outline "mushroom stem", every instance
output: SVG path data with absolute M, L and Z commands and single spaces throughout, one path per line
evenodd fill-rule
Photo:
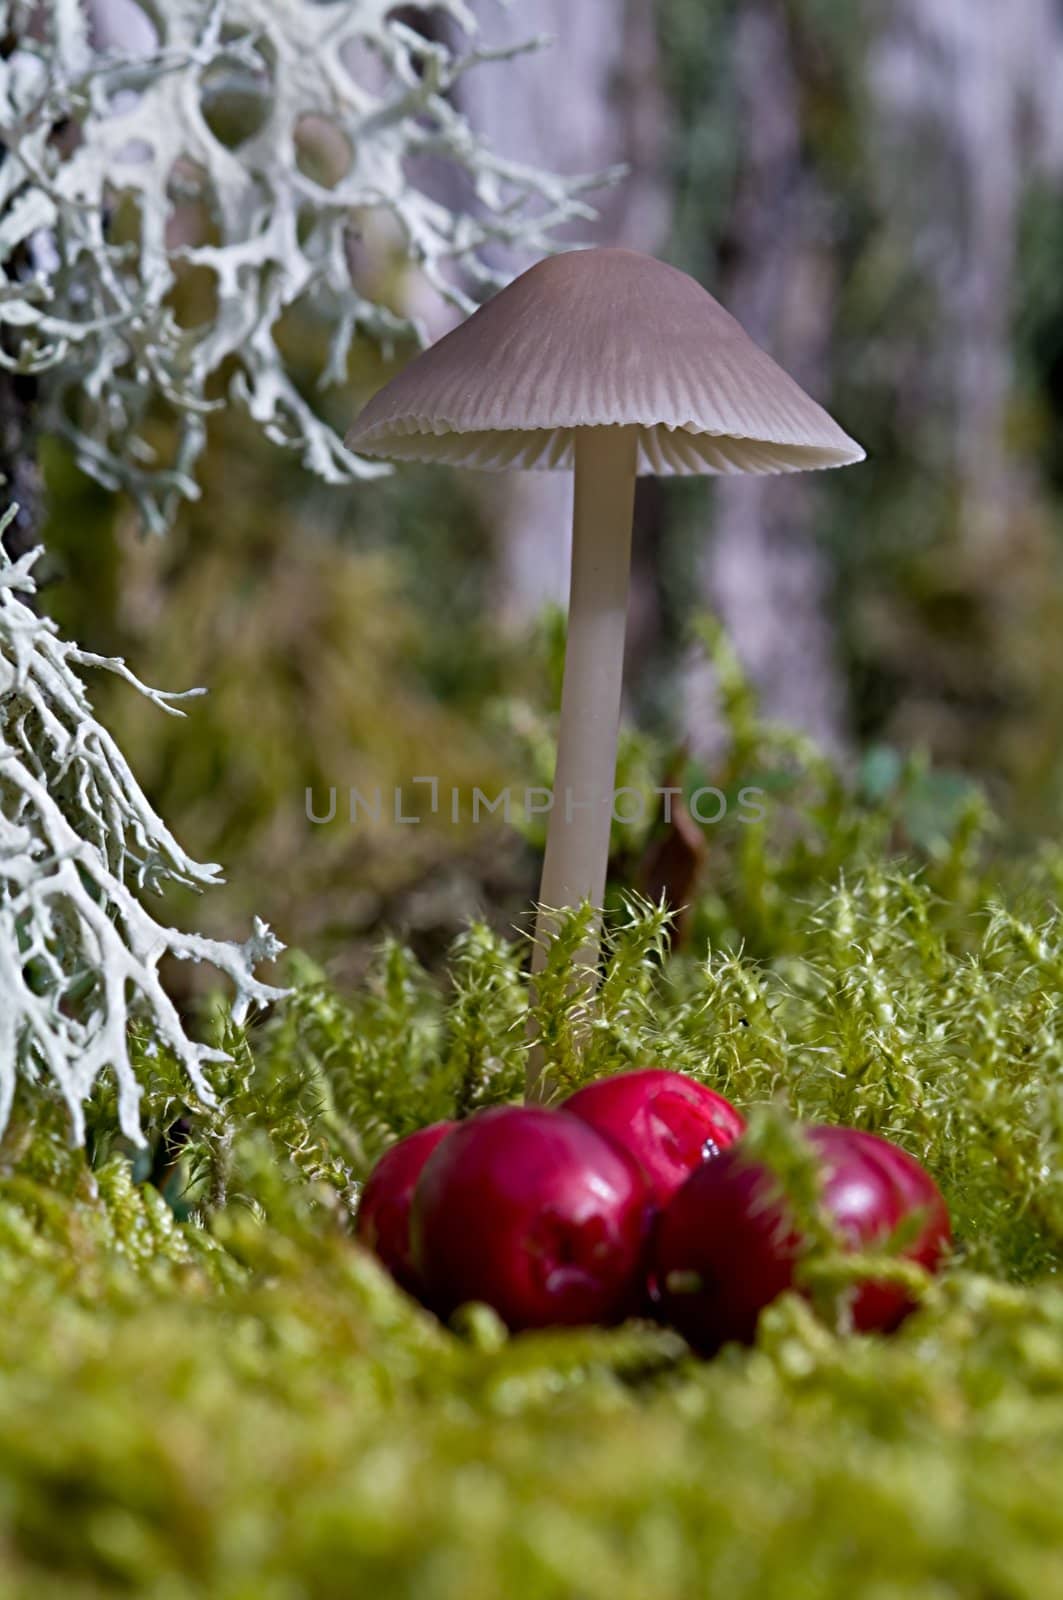
M 549 911 L 578 906 L 586 901 L 599 910 L 604 898 L 612 816 L 629 584 L 632 521 L 638 446 L 637 428 L 624 425 L 576 429 L 572 556 L 568 628 L 557 757 L 532 964 L 533 974 L 542 969 L 554 923 Z M 598 920 L 576 959 L 586 971 L 587 989 L 595 987 L 599 940 Z M 538 1050 L 529 1056 L 528 1093 L 531 1098 L 543 1066 Z

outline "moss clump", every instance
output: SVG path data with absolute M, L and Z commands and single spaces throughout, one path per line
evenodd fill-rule
M 926 1162 L 944 1189 L 957 1227 L 956 1257 L 936 1283 L 911 1275 L 922 1308 L 892 1339 L 839 1336 L 830 1315 L 844 1273 L 827 1238 L 806 1264 L 815 1307 L 788 1296 L 764 1314 L 757 1348 L 697 1363 L 674 1333 L 649 1325 L 508 1337 L 483 1307 L 446 1331 L 402 1296 L 350 1237 L 359 1183 L 387 1141 L 426 1122 L 518 1096 L 523 1078 L 527 999 L 521 947 L 478 925 L 459 939 L 441 983 L 396 942 L 382 948 L 367 984 L 345 1000 L 305 958 L 293 963 L 294 1002 L 253 1036 L 226 1035 L 233 1062 L 215 1073 L 219 1110 L 186 1105 L 181 1077 L 162 1055 L 141 1052 L 148 1154 L 122 1149 L 107 1088 L 90 1105 L 88 1152 L 70 1150 L 62 1110 L 37 1087 L 18 1104 L 0 1156 L 0 1514 L 10 1594 L 266 1597 L 377 1595 L 398 1600 L 675 1600 L 720 1593 L 733 1599 L 1044 1600 L 1063 1584 L 1063 1289 L 1057 1276 L 1063 1249 L 1063 937 L 1058 853 L 988 870 L 974 799 L 931 832 L 920 860 L 907 859 L 910 781 L 871 803 L 778 736 L 760 735 L 736 713 L 736 762 L 788 774 L 785 807 L 715 838 L 712 891 L 695 906 L 690 943 L 670 952 L 667 916 L 629 897 L 610 919 L 607 970 L 582 1052 L 565 951 L 581 943 L 578 915 L 558 940 L 537 1003 L 558 1087 L 647 1060 L 694 1073 L 747 1108 L 783 1182 L 801 1191 L 800 1157 L 785 1128 L 790 1115 L 851 1123 L 890 1135 Z

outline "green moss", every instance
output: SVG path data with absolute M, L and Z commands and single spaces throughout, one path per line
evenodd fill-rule
M 187 1139 L 163 1200 L 116 1141 L 113 1101 L 104 1089 L 91 1106 L 89 1154 L 69 1149 L 61 1108 L 35 1092 L 17 1105 L 0 1168 L 0 1519 L 9 1594 L 270 1597 L 376 1595 L 414 1600 L 679 1600 L 714 1593 L 741 1599 L 1043 1600 L 1063 1582 L 1063 1295 L 1058 1274 L 1063 1248 L 1063 922 L 1055 908 L 1063 869 L 1054 850 L 1021 869 L 989 865 L 977 806 L 941 823 L 919 860 L 905 831 L 906 777 L 894 766 L 851 788 L 793 742 L 761 729 L 736 677 L 729 687 L 736 760 L 785 764 L 790 780 L 761 826 L 718 835 L 712 889 L 697 906 L 698 942 L 669 954 L 667 917 L 630 896 L 609 923 L 607 969 L 582 1050 L 566 952 L 581 942 L 578 916 L 561 937 L 536 1004 L 559 1087 L 635 1062 L 655 1061 L 699 1075 L 753 1111 L 758 1146 L 809 1217 L 817 1202 L 791 1116 L 849 1122 L 889 1134 L 926 1161 L 944 1188 L 956 1224 L 956 1255 L 937 1283 L 901 1265 L 923 1307 L 894 1338 L 850 1338 L 834 1330 L 838 1291 L 851 1271 L 823 1229 L 804 1268 L 817 1312 L 791 1296 L 764 1315 L 757 1348 L 697 1363 L 674 1334 L 646 1324 L 509 1338 L 483 1307 L 446 1331 L 404 1298 L 350 1238 L 358 1185 L 383 1145 L 413 1127 L 520 1094 L 526 1033 L 525 950 L 476 925 L 456 943 L 444 982 L 431 977 L 400 944 L 384 946 L 364 987 L 342 999 L 304 957 L 292 962 L 293 1004 L 249 1037 L 222 1030 L 234 1062 L 215 1074 L 218 1108 L 188 1107 L 166 1058 L 143 1051 L 144 1121 L 156 1149 Z
M 505 1340 L 451 1337 L 418 1314 L 323 1215 L 266 1219 L 240 1208 L 211 1229 L 238 1271 L 223 1289 L 198 1265 L 121 1255 L 97 1236 L 98 1205 L 73 1206 L 79 1249 L 25 1257 L 6 1231 L 7 1258 L 24 1260 L 19 1282 L 8 1269 L 0 1389 L 3 1513 L 11 1592 L 160 1595 L 588 1596 L 592 1600 L 729 1593 L 738 1596 L 1043 1596 L 1056 1591 L 1060 1529 L 1057 1488 L 1063 1453 L 1063 1295 L 1049 1285 L 1022 1290 L 961 1273 L 947 1279 L 938 1301 L 891 1341 L 836 1339 L 794 1300 L 765 1316 L 758 1350 L 705 1365 L 690 1361 L 673 1335 L 647 1327 Z M 26 1214 L 8 1198 L 3 1215 Z

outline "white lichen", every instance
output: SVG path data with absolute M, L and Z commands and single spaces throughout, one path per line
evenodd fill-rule
M 421 331 L 374 295 L 371 271 L 358 270 L 358 238 L 393 234 L 396 252 L 463 312 L 474 305 L 460 278 L 474 290 L 500 281 L 483 257 L 492 242 L 546 249 L 558 224 L 593 212 L 577 196 L 599 178 L 559 178 L 493 154 L 458 112 L 448 94 L 461 72 L 517 52 L 474 48 L 460 55 L 403 23 L 392 0 L 136 0 L 138 18 L 150 20 L 152 44 L 141 49 L 99 47 L 88 0 L 11 0 L 0 8 L 1 31 L 18 42 L 0 66 L 0 362 L 40 377 L 45 426 L 69 439 L 84 470 L 133 496 L 147 525 L 161 531 L 181 497 L 197 494 L 194 473 L 223 368 L 227 393 L 279 444 L 296 449 L 309 469 L 332 483 L 389 470 L 356 458 L 296 385 L 277 346 L 277 325 L 293 305 L 309 308 L 324 330 L 319 386 L 341 382 L 356 335 L 384 344 Z M 196 327 L 180 325 L 173 300 L 179 276 L 194 267 L 206 270 L 213 285 L 214 311 Z M 420 10 L 446 18 L 448 37 L 475 34 L 477 23 L 461 0 L 433 0 Z M 162 461 L 146 426 L 161 397 L 176 419 L 176 446 Z M 439 173 L 460 177 L 468 204 L 438 198 L 456 191 Z M 219 117 L 247 119 L 226 131 Z
M 280 998 L 283 992 L 254 978 L 254 966 L 283 949 L 265 924 L 256 919 L 252 937 L 242 946 L 177 931 L 152 915 L 139 898 L 174 883 L 203 887 L 219 882 L 219 867 L 197 863 L 185 852 L 152 809 L 110 734 L 95 720 L 81 669 L 103 668 L 119 675 L 166 713 L 181 715 L 179 694 L 166 694 L 142 685 L 122 660 L 93 655 L 60 638 L 54 625 L 33 611 L 35 550 L 12 563 L 0 549 L 0 1132 L 7 1123 L 19 1073 L 34 1082 L 46 1071 L 56 1080 L 71 1114 L 75 1139 L 84 1139 L 83 1104 L 101 1073 L 110 1068 L 117 1083 L 122 1132 L 139 1142 L 139 1085 L 130 1060 L 130 1024 L 138 1020 L 184 1067 L 196 1097 L 210 1105 L 214 1096 L 202 1067 L 224 1054 L 192 1039 L 158 977 L 163 956 L 213 964 L 236 985 L 235 1014 L 239 1020 L 250 1005 Z

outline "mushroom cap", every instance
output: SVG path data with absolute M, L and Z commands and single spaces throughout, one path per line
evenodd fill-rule
M 640 474 L 773 473 L 838 466 L 862 460 L 865 452 L 744 331 L 738 322 L 693 278 L 671 266 L 625 248 L 597 248 L 562 253 L 536 263 L 403 369 L 367 403 L 346 437 L 347 446 L 358 453 L 490 470 L 567 468 L 573 465 L 575 428 L 637 425 Z

